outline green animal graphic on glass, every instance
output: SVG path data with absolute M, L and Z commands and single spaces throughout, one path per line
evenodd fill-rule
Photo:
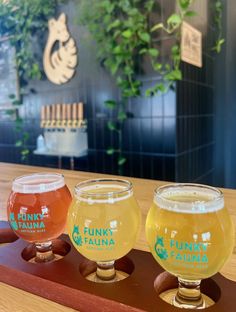
M 164 247 L 163 237 L 157 236 L 156 241 L 155 247 L 155 251 L 158 256 L 161 260 L 164 260 L 168 259 L 168 255 L 167 251 Z M 164 248 L 160 248 L 160 246 L 162 247 Z
M 73 234 L 72 232 L 73 241 L 74 241 L 76 245 L 81 246 L 82 246 L 82 236 L 80 234 L 79 230 L 79 226 L 74 225 Z

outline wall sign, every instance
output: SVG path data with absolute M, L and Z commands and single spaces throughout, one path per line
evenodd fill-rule
M 182 23 L 181 38 L 181 60 L 198 67 L 202 67 L 202 33 L 193 27 L 189 24 L 185 22 Z
M 56 84 L 60 85 L 65 83 L 69 81 L 73 77 L 77 63 L 77 50 L 76 46 L 75 41 L 71 36 L 67 27 L 66 22 L 66 16 L 63 12 L 56 21 L 56 19 L 50 19 L 48 23 L 49 27 L 49 33 L 47 42 L 45 47 L 43 59 L 44 70 L 46 75 L 50 81 Z M 59 47 L 55 47 L 58 42 Z

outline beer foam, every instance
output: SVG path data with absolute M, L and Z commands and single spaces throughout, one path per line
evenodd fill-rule
M 224 208 L 224 199 L 222 193 L 218 190 L 212 187 L 208 187 L 207 186 L 205 190 L 202 186 L 188 186 L 184 185 L 184 190 L 182 186 L 174 186 L 159 188 L 156 192 L 154 197 L 154 201 L 156 205 L 163 209 L 179 213 L 197 214 L 201 214 L 214 212 Z M 185 198 L 189 201 L 183 199 Z
M 76 197 L 78 199 L 81 201 L 87 202 L 89 204 L 97 203 L 101 203 L 112 204 L 119 201 L 127 199 L 133 195 L 133 192 L 131 188 L 127 190 L 127 186 L 120 185 L 114 184 L 92 184 L 94 185 L 90 185 L 75 189 Z M 100 198 L 102 197 L 108 197 L 106 198 Z
M 12 189 L 13 192 L 28 194 L 38 193 L 42 193 L 51 191 L 56 190 L 64 186 L 65 184 L 64 178 L 63 175 L 59 174 L 45 173 L 34 173 L 36 174 L 27 175 L 16 178 L 13 182 Z

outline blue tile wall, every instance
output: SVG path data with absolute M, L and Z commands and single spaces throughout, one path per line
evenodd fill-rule
M 123 130 L 123 148 L 127 161 L 124 168 L 124 175 L 128 176 L 184 182 L 194 181 L 204 183 L 212 183 L 213 168 L 212 159 L 214 145 L 213 132 L 214 107 L 213 103 L 214 85 L 213 75 L 214 59 L 210 54 L 210 48 L 213 41 L 213 30 L 210 25 L 204 38 L 203 65 L 202 69 L 184 63 L 180 64 L 183 72 L 183 80 L 177 83 L 174 89 L 163 95 L 147 98 L 143 96 L 132 100 L 128 104 L 128 110 L 131 117 L 125 122 Z M 119 91 L 111 77 L 96 59 L 94 42 L 87 39 L 87 32 L 85 28 L 73 24 L 75 13 L 73 1 L 61 8 L 67 13 L 71 32 L 79 47 L 80 61 L 75 77 L 68 83 L 62 86 L 56 86 L 46 80 L 39 82 L 31 82 L 29 87 L 35 89 L 36 94 L 27 93 L 24 97 L 24 105 L 21 109 L 21 114 L 25 119 L 24 128 L 30 133 L 29 150 L 34 151 L 37 137 L 42 131 L 39 125 L 40 107 L 45 104 L 83 102 L 85 103 L 85 112 L 88 124 L 89 155 L 85 157 L 75 159 L 75 169 L 87 171 L 118 174 L 117 162 L 116 156 L 108 156 L 105 151 L 108 147 L 117 145 L 117 135 L 107 129 L 107 121 L 115 116 L 113 112 L 107 109 L 103 104 L 106 99 L 119 99 Z M 14 132 L 14 123 L 0 121 L 0 161 L 21 163 L 19 148 L 15 147 L 14 143 L 20 135 Z M 58 167 L 58 157 L 51 157 L 37 156 L 31 153 L 26 163 L 38 166 Z M 157 38 L 156 43 L 161 49 L 161 57 L 164 62 L 169 58 L 170 48 L 174 38 L 160 32 L 160 37 Z M 143 91 L 161 78 L 146 64 L 139 76 L 143 83 Z M 175 9 L 175 0 L 160 0 L 160 13 L 157 19 L 164 21 Z M 70 158 L 62 158 L 62 168 L 70 168 Z M 198 18 L 201 19 L 201 11 Z

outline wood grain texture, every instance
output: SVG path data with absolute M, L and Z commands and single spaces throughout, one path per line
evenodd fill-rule
M 0 283 L 0 307 L 1 307 L 0 311 L 23 311 L 27 312 L 40 311 L 44 312 L 49 311 L 61 311 L 65 312 L 70 311 L 76 311 L 62 306 L 12 287 Z M 47 169 L 39 167 L 34 167 L 3 163 L 0 163 L 0 220 L 7 220 L 6 207 L 7 199 L 11 190 L 12 181 L 15 177 L 26 174 L 45 171 L 58 172 L 58 169 Z M 168 182 L 131 178 L 127 178 L 133 183 L 134 189 L 134 193 L 142 212 L 142 224 L 139 239 L 134 247 L 140 250 L 148 251 L 147 243 L 145 238 L 144 225 L 147 213 L 152 202 L 154 189 L 159 186 L 167 183 Z M 75 185 L 80 182 L 91 178 L 108 177 L 108 175 L 75 171 L 63 170 L 59 171 L 64 174 L 66 182 L 72 193 Z M 235 226 L 236 228 L 236 190 L 222 189 L 225 197 L 225 203 L 232 217 Z M 236 250 L 234 247 L 234 252 L 232 256 L 221 272 L 224 276 L 236 282 Z

